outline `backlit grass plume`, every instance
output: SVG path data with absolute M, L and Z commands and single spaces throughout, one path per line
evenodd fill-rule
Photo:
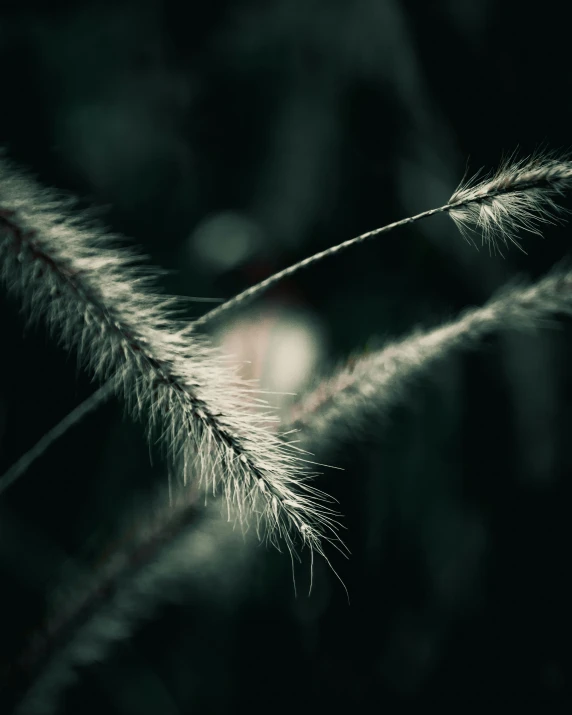
M 184 480 L 196 474 L 212 492 L 222 491 L 241 524 L 252 523 L 276 546 L 283 542 L 292 550 L 296 539 L 321 553 L 321 538 L 336 540 L 336 523 L 323 495 L 308 483 L 310 476 L 300 450 L 279 437 L 268 425 L 271 418 L 251 384 L 240 381 L 233 366 L 204 339 L 175 317 L 180 301 L 159 296 L 153 286 L 153 276 L 134 253 L 119 246 L 119 237 L 109 234 L 85 214 L 73 212 L 74 202 L 45 189 L 0 158 L 0 275 L 10 291 L 18 294 L 32 318 L 42 317 L 66 348 L 76 348 L 84 364 L 98 379 L 110 381 L 115 392 L 126 400 L 134 415 L 146 419 L 150 439 L 159 432 L 172 463 L 181 464 Z
M 480 308 L 470 308 L 458 317 L 432 330 L 418 330 L 401 340 L 389 343 L 385 348 L 353 359 L 305 396 L 292 408 L 289 427 L 300 431 L 300 439 L 303 446 L 319 453 L 326 451 L 330 452 L 338 445 L 347 444 L 351 437 L 367 434 L 368 428 L 389 408 L 401 400 L 415 378 L 425 374 L 437 361 L 445 358 L 454 350 L 473 347 L 484 337 L 496 331 L 511 329 L 530 331 L 540 327 L 558 314 L 572 315 L 572 268 L 562 265 L 556 267 L 542 279 L 530 285 L 514 283 L 504 288 Z
M 475 233 L 481 233 L 483 242 L 493 251 L 500 250 L 500 244 L 506 245 L 510 242 L 518 246 L 518 231 L 523 230 L 537 232 L 539 226 L 554 219 L 562 211 L 554 199 L 572 184 L 572 163 L 566 156 L 560 157 L 555 153 L 538 151 L 530 157 L 519 160 L 509 156 L 495 173 L 479 181 L 478 175 L 467 181 L 463 181 L 446 204 L 373 230 L 315 254 L 271 276 L 210 311 L 186 326 L 183 342 L 188 342 L 192 331 L 208 325 L 259 296 L 281 280 L 321 260 L 367 240 L 439 213 L 449 213 L 464 237 L 472 242 Z M 68 428 L 116 392 L 115 383 L 101 387 L 78 407 L 75 415 L 67 417 L 48 434 L 0 479 L 0 493 L 16 480 L 36 457 Z M 68 238 L 78 224 L 73 218 L 66 218 Z M 58 204 L 49 209 L 50 221 L 58 221 Z M 28 190 L 19 205 L 23 206 L 30 194 Z M 5 183 L 7 174 L 4 168 L 0 178 Z M 92 252 L 98 249 L 92 246 Z
M 478 181 L 478 175 L 460 185 L 449 201 L 448 210 L 460 231 L 467 239 L 471 239 L 476 230 L 482 233 L 483 241 L 492 251 L 499 250 L 500 242 L 507 246 L 509 241 L 519 247 L 518 234 L 522 229 L 537 234 L 539 225 L 552 221 L 563 210 L 553 200 L 572 184 L 572 163 L 567 159 L 558 158 L 557 154 L 536 152 L 532 157 L 518 160 L 510 157 L 504 161 L 495 173 Z

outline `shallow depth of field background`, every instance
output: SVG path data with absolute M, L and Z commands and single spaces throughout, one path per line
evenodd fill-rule
M 572 102 L 568 16 L 555 0 L 530 7 L 514 0 L 244 0 L 179 3 L 155 0 L 91 2 L 21 0 L 0 7 L 0 142 L 11 158 L 34 171 L 47 184 L 72 191 L 169 273 L 160 280 L 165 291 L 187 296 L 222 299 L 298 259 L 369 229 L 446 202 L 466 171 L 495 167 L 507 152 L 572 146 Z M 371 707 L 389 713 L 493 705 L 559 713 L 570 700 L 570 531 L 572 452 L 572 325 L 561 320 L 534 337 L 499 333 L 477 352 L 458 354 L 412 386 L 406 402 L 321 460 L 345 470 L 324 469 L 316 484 L 338 499 L 351 559 L 328 552 L 352 599 L 323 562 L 316 562 L 313 593 L 308 597 L 308 558 L 295 568 L 298 596 L 294 598 L 290 559 L 234 532 L 215 511 L 201 563 L 189 562 L 189 585 L 98 665 L 82 669 L 58 714 L 183 715 L 192 713 L 345 712 Z M 297 275 L 246 311 L 233 314 L 214 336 L 269 390 L 299 392 L 313 375 L 420 325 L 430 326 L 485 298 L 517 272 L 537 277 L 572 250 L 572 226 L 548 227 L 544 237 L 523 236 L 525 254 L 512 247 L 502 258 L 466 244 L 445 216 L 378 239 Z M 122 517 L 167 477 L 159 453 L 150 456 L 142 431 L 113 400 L 70 432 L 0 500 L 0 673 L 40 622 L 60 583 L 93 566 L 121 532 Z M 18 303 L 0 293 L 0 473 L 95 388 L 88 377 L 40 325 L 27 328 Z M 215 303 L 190 302 L 187 317 L 198 316 Z M 287 396 L 277 406 L 287 412 Z

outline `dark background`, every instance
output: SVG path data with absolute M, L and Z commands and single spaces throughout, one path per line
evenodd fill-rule
M 160 281 L 168 293 L 225 298 L 298 259 L 382 224 L 445 203 L 466 171 L 495 167 L 506 152 L 570 147 L 572 112 L 568 15 L 559 1 L 531 5 L 511 0 L 285 0 L 220 2 L 19 2 L 3 2 L 0 11 L 0 140 L 9 157 L 36 173 L 46 184 L 72 191 L 170 273 Z M 174 602 L 161 605 L 130 639 L 117 643 L 103 663 L 84 668 L 61 700 L 58 713 L 143 714 L 303 712 L 466 710 L 475 705 L 559 713 L 571 705 L 569 565 L 572 449 L 570 445 L 572 327 L 564 320 L 533 337 L 499 332 L 476 352 L 454 355 L 414 386 L 407 401 L 328 459 L 345 471 L 325 470 L 316 484 L 338 499 L 351 559 L 327 552 L 350 593 L 351 606 L 340 583 L 322 561 L 315 564 L 314 591 L 308 599 L 308 558 L 297 569 L 298 597 L 294 597 L 289 557 L 230 533 L 223 518 L 208 570 L 189 563 L 189 584 Z M 228 320 L 243 360 L 263 352 L 263 382 L 280 385 L 279 357 L 294 325 L 303 325 L 315 352 L 300 348 L 301 364 L 320 371 L 390 336 L 400 336 L 418 324 L 429 326 L 485 299 L 516 272 L 538 277 L 569 251 L 570 227 L 547 227 L 544 239 L 529 235 L 502 258 L 466 244 L 447 218 L 436 218 L 376 240 L 297 275 L 248 312 L 249 333 L 241 313 Z M 8 664 L 45 614 L 51 599 L 79 563 L 88 566 L 118 530 L 125 512 L 166 476 L 159 456 L 151 463 L 142 428 L 123 416 L 122 406 L 112 400 L 62 438 L 0 501 L 0 663 Z M 27 327 L 16 300 L 0 297 L 0 473 L 94 389 L 90 379 L 40 326 Z M 193 303 L 188 318 L 202 314 L 211 304 Z

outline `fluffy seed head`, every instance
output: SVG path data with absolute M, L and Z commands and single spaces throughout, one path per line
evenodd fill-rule
M 133 253 L 117 245 L 121 242 L 83 213 L 69 213 L 74 204 L 37 185 L 0 157 L 0 279 L 22 299 L 31 317 L 42 317 L 66 348 L 76 348 L 86 368 L 99 379 L 111 381 L 117 394 L 124 398 L 134 415 L 147 421 L 150 439 L 159 432 L 173 464 L 180 465 L 184 482 L 198 475 L 209 490 L 225 494 L 231 512 L 245 527 L 254 522 L 273 544 L 285 543 L 292 551 L 296 537 L 304 544 L 319 551 L 322 537 L 336 540 L 336 522 L 321 493 L 309 484 L 310 475 L 303 452 L 268 428 L 269 416 L 252 395 L 252 386 L 237 378 L 236 369 L 203 338 L 174 316 L 181 302 L 158 295 L 149 271 Z
M 488 245 L 491 252 L 500 251 L 500 242 L 507 246 L 509 241 L 521 249 L 517 236 L 521 229 L 539 234 L 539 225 L 553 222 L 563 210 L 553 199 L 572 185 L 572 162 L 568 158 L 538 151 L 530 157 L 517 160 L 510 155 L 494 173 L 478 182 L 479 174 L 467 181 L 463 181 L 451 197 L 448 211 L 462 234 L 468 240 L 473 242 L 472 234 L 476 228 L 482 232 L 483 244 Z

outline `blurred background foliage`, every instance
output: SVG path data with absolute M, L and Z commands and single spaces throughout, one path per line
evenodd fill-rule
M 10 157 L 34 171 L 44 183 L 72 191 L 169 273 L 161 281 L 166 292 L 222 299 L 300 258 L 377 226 L 446 202 L 466 171 L 495 167 L 504 153 L 570 146 L 571 103 L 567 9 L 553 0 L 531 6 L 511 0 L 213 0 L 206 2 L 17 0 L 0 5 L 1 143 Z M 317 485 L 338 499 L 351 559 L 327 553 L 350 592 L 351 606 L 340 584 L 322 561 L 316 562 L 313 592 L 308 598 L 309 560 L 296 567 L 298 597 L 294 598 L 290 559 L 230 531 L 224 518 L 213 532 L 209 569 L 190 563 L 189 587 L 113 650 L 106 662 L 82 669 L 57 712 L 174 715 L 189 713 L 339 712 L 366 707 L 398 712 L 491 705 L 559 713 L 570 700 L 570 519 L 572 326 L 563 321 L 535 336 L 496 334 L 477 352 L 448 359 L 411 389 L 407 400 L 332 455 L 316 456 L 345 470 L 324 469 Z M 487 297 L 517 272 L 537 277 L 570 251 L 570 226 L 549 227 L 543 240 L 531 235 L 502 258 L 467 245 L 447 218 L 438 217 L 362 246 L 299 274 L 245 312 L 233 315 L 215 336 L 267 390 L 300 391 L 310 377 L 417 325 L 430 326 Z M 4 668 L 43 617 L 61 582 L 97 563 L 98 554 L 120 534 L 123 514 L 166 478 L 160 455 L 150 457 L 141 426 L 124 417 L 121 404 L 111 401 L 65 436 L 0 501 L 0 662 Z M 88 377 L 40 325 L 27 328 L 17 301 L 0 296 L 0 473 L 94 389 Z M 199 316 L 210 305 L 193 301 L 187 317 Z

